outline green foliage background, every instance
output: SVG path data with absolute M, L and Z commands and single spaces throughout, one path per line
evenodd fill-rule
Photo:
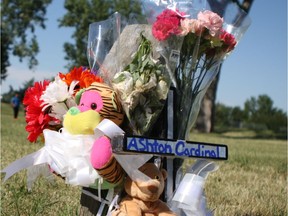
M 254 131 L 258 138 L 270 138 L 287 139 L 287 113 L 273 106 L 273 102 L 271 98 L 267 95 L 263 94 L 258 96 L 257 98 L 253 96 L 245 101 L 244 106 L 244 110 L 239 107 L 230 107 L 220 103 L 216 104 L 215 123 L 215 131 L 222 131 L 234 129 L 239 130 L 245 130 L 249 129 Z
M 9 56 L 12 55 L 19 57 L 20 62 L 25 58 L 28 59 L 28 65 L 31 70 L 34 67 L 38 64 L 36 57 L 39 51 L 39 48 L 35 31 L 36 27 L 39 27 L 45 29 L 45 18 L 47 6 L 53 1 L 51 0 L 28 0 L 24 1 L 18 0 L 2 0 L 1 3 L 1 79 L 5 80 L 7 76 L 7 67 L 10 66 Z
M 20 59 L 18 60 L 28 59 L 28 65 L 30 69 L 34 68 L 38 63 L 36 56 L 39 52 L 39 47 L 35 30 L 37 28 L 41 28 L 45 29 L 46 13 L 47 9 L 53 0 L 27 0 L 23 1 L 19 0 L 3 0 L 1 3 L 1 79 L 5 80 L 7 76 L 7 68 L 10 64 L 9 58 L 12 54 Z M 89 26 L 92 23 L 105 20 L 115 12 L 119 12 L 124 18 L 133 17 L 133 19 L 141 19 L 141 7 L 138 0 L 104 0 L 65 0 L 64 7 L 67 12 L 59 20 L 59 27 L 71 27 L 75 30 L 71 37 L 74 39 L 75 43 L 64 43 L 64 49 L 66 53 L 65 59 L 67 62 L 66 68 L 70 69 L 76 66 L 88 66 L 88 63 L 86 54 Z

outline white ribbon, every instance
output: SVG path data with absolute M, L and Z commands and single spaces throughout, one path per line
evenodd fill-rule
M 203 159 L 197 159 L 197 161 L 190 167 L 178 186 L 171 201 L 170 200 L 170 205 L 173 210 L 179 210 L 185 212 L 185 216 L 192 216 L 197 215 L 202 216 L 208 216 L 213 215 L 212 212 L 207 209 L 206 198 L 204 192 L 204 187 L 205 181 L 209 174 L 209 173 L 214 171 L 218 169 L 218 165 L 213 162 L 214 161 L 210 161 Z
M 4 182 L 13 175 L 23 169 L 42 164 L 47 164 L 57 173 L 64 177 L 67 184 L 84 186 L 87 187 L 95 182 L 96 179 L 101 177 L 92 166 L 90 162 L 90 157 L 91 149 L 94 143 L 94 141 L 102 135 L 106 135 L 111 138 L 116 135 L 122 134 L 124 133 L 116 124 L 109 120 L 105 119 L 95 128 L 95 135 L 71 135 L 63 128 L 61 132 L 58 132 L 46 129 L 43 132 L 45 140 L 45 146 L 36 152 L 35 152 L 13 162 L 1 171 L 6 173 L 4 180 Z
M 119 208 L 118 201 L 119 197 L 118 193 L 113 199 L 114 200 L 112 200 L 107 212 L 107 216 L 112 216 L 112 211 L 114 210 L 118 210 Z M 114 208 L 116 209 L 113 209 Z
M 114 152 L 114 157 L 125 171 L 130 177 L 132 179 L 135 181 L 146 181 L 150 180 L 150 177 L 149 177 L 138 170 L 139 167 L 146 163 L 149 159 L 153 157 L 154 156 L 150 154 L 146 154 L 139 156 L 140 155 L 116 154 Z M 99 123 L 98 127 L 95 128 L 94 133 L 96 136 L 100 136 L 105 135 L 111 138 L 124 134 L 124 131 L 111 121 L 107 119 L 105 119 Z
M 128 155 L 114 154 L 114 156 L 116 159 L 120 164 L 125 171 L 133 181 L 149 181 L 151 178 L 140 171 L 138 169 L 143 165 L 150 159 L 154 156 L 150 154 L 136 155 L 132 155 L 134 154 Z
M 117 125 L 112 121 L 107 119 L 105 119 L 101 121 L 95 129 L 94 132 L 95 136 L 99 137 L 104 135 L 110 138 L 111 139 L 116 136 L 119 135 L 124 134 L 124 131 Z
M 124 131 L 113 122 L 105 118 L 94 130 L 94 135 L 72 135 L 63 128 L 61 132 L 58 132 L 46 129 L 43 131 L 45 142 L 45 146 L 36 152 L 35 152 L 13 162 L 1 171 L 6 173 L 5 177 L 3 181 L 4 182 L 17 172 L 30 167 L 44 164 L 48 164 L 52 170 L 64 177 L 67 184 L 76 185 L 87 187 L 95 182 L 95 180 L 101 178 L 97 172 L 92 166 L 90 162 L 90 155 L 93 144 L 96 139 L 104 135 L 112 139 L 114 137 L 125 133 Z M 116 159 L 130 177 L 134 180 L 148 181 L 150 178 L 138 170 L 138 168 L 148 161 L 153 155 L 148 154 L 146 155 L 126 155 L 114 154 Z M 32 178 L 36 179 L 37 175 Z

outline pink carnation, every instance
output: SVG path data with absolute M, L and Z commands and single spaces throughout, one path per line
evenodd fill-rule
M 207 11 L 201 12 L 199 12 L 198 16 L 198 20 L 202 22 L 202 25 L 208 29 L 211 36 L 217 36 L 220 34 L 220 30 L 222 29 L 223 22 L 223 18 L 222 18 L 217 14 L 211 11 L 205 10 Z
M 157 15 L 157 19 L 155 22 L 152 27 L 152 33 L 156 39 L 157 39 L 160 41 L 165 40 L 172 34 L 180 34 L 180 28 L 179 30 L 180 20 L 184 18 L 182 18 L 181 14 L 178 13 L 172 10 L 166 9 L 158 16 Z
M 184 36 L 188 34 L 189 32 L 194 33 L 198 35 L 200 34 L 203 28 L 203 25 L 202 27 L 201 22 L 195 19 L 189 19 L 185 18 L 187 19 L 181 20 L 181 26 L 182 30 L 181 35 Z

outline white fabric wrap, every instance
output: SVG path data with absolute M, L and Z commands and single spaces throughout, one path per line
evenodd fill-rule
M 25 156 L 22 158 L 13 162 L 1 171 L 6 173 L 4 180 L 4 182 L 13 175 L 23 169 L 26 169 L 32 166 L 36 166 L 42 164 L 48 164 L 51 168 L 53 170 L 65 178 L 67 184 L 84 186 L 88 186 L 94 183 L 96 179 L 100 177 L 97 172 L 92 166 L 90 162 L 90 157 L 91 149 L 96 139 L 103 135 L 105 135 L 111 138 L 116 135 L 125 133 L 116 124 L 109 120 L 105 119 L 96 127 L 94 135 L 71 135 L 63 128 L 61 132 L 58 132 L 46 129 L 43 132 L 45 140 L 45 146 L 36 152 Z

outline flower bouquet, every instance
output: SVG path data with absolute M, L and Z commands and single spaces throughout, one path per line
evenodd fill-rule
M 120 14 L 116 13 L 107 20 L 91 24 L 89 30 L 89 35 L 87 51 L 90 69 L 83 67 L 75 68 L 66 74 L 60 73 L 51 81 L 36 82 L 25 94 L 24 103 L 26 107 L 26 117 L 28 136 L 29 141 L 34 142 L 42 135 L 46 145 L 40 150 L 13 163 L 1 172 L 6 172 L 5 180 L 22 169 L 43 164 L 49 164 L 49 169 L 65 178 L 66 183 L 91 188 L 97 179 L 98 194 L 102 196 L 99 186 L 104 188 L 99 173 L 109 170 L 107 174 L 107 179 L 113 178 L 111 185 L 107 185 L 108 189 L 117 185 L 114 181 L 123 180 L 122 167 L 133 180 L 137 179 L 148 180 L 146 176 L 137 169 L 149 160 L 154 155 L 119 155 L 112 153 L 110 139 L 120 134 L 123 138 L 124 131 L 119 127 L 123 120 L 122 107 L 129 122 L 129 126 L 134 135 L 149 135 L 164 107 L 170 87 L 174 88 L 177 96 L 174 111 L 176 115 L 175 128 L 177 133 L 174 138 L 181 139 L 186 139 L 198 113 L 201 100 L 210 83 L 217 74 L 219 65 L 224 59 L 235 47 L 241 34 L 236 35 L 238 27 L 231 24 L 225 24 L 225 19 L 210 11 L 194 5 L 189 1 L 174 2 L 170 4 L 157 1 L 142 1 L 148 18 L 148 24 L 136 24 L 120 20 Z M 79 135 L 77 130 L 71 134 L 67 129 L 87 122 L 91 124 L 89 128 L 84 127 L 84 133 Z M 205 167 L 205 173 L 215 170 L 214 164 L 203 162 L 197 167 L 198 171 Z M 68 124 L 66 119 L 75 117 L 78 112 L 92 110 L 86 115 Z M 181 194 L 177 193 L 177 201 L 182 205 Z M 93 159 L 90 158 L 92 150 L 98 156 Z M 98 157 L 108 162 L 107 164 L 97 161 Z M 99 88 L 98 84 L 104 82 L 107 86 Z M 114 123 L 105 122 L 104 119 L 112 119 Z M 115 173 L 121 172 L 119 176 L 110 175 Z M 201 172 L 192 172 L 193 176 Z M 204 180 L 200 178 L 201 187 Z M 77 104 L 80 110 L 74 109 Z M 90 92 L 96 90 L 97 95 Z M 94 104 L 93 100 L 100 101 Z M 113 112 L 107 111 L 112 108 Z M 104 125 L 100 124 L 103 119 Z M 30 176 L 32 180 L 36 177 Z
M 157 16 L 152 28 L 154 36 L 160 41 L 176 35 L 181 38 L 183 38 L 183 42 L 180 51 L 179 61 L 172 79 L 176 79 L 176 109 L 174 110 L 176 114 L 176 138 L 181 139 L 189 139 L 189 134 L 197 117 L 202 99 L 205 93 L 212 81 L 216 76 L 219 70 L 219 66 L 224 60 L 235 48 L 241 37 L 250 25 L 250 21 L 246 14 L 238 9 L 232 18 L 232 21 L 224 16 L 222 17 L 208 9 L 204 9 L 205 5 L 203 1 L 188 3 L 190 1 L 183 1 L 180 3 L 175 3 L 168 6 L 162 13 Z M 235 12 L 235 5 L 231 4 L 226 10 Z M 177 20 L 177 22 L 167 22 L 168 19 Z
M 249 17 L 234 4 L 229 4 L 226 9 L 227 13 L 219 15 L 208 8 L 205 1 L 169 1 L 161 2 L 152 0 L 147 2 L 146 10 L 152 15 L 150 20 L 153 35 L 158 41 L 169 40 L 170 37 L 176 37 L 182 39 L 182 43 L 176 68 L 174 72 L 171 76 L 171 80 L 175 80 L 174 87 L 176 96 L 174 99 L 174 113 L 176 117 L 174 120 L 174 139 L 188 140 L 191 129 L 193 126 L 199 112 L 201 102 L 209 86 L 219 71 L 219 66 L 234 49 L 242 36 L 250 25 Z M 193 171 L 193 165 L 192 168 L 193 174 L 186 173 L 183 179 L 175 183 L 181 185 L 174 191 L 174 195 L 171 199 L 171 205 L 178 209 L 182 209 L 186 215 L 204 215 L 207 213 L 205 207 L 203 188 L 205 178 L 198 173 Z M 213 163 L 206 160 L 197 160 L 195 164 L 200 170 L 204 170 L 211 165 L 215 166 Z M 183 161 L 179 161 L 180 167 Z M 195 196 L 190 196 L 196 192 Z M 176 171 L 179 168 L 175 167 Z M 215 170 L 211 169 L 209 172 Z
M 101 77 L 114 88 L 119 97 L 126 115 L 129 121 L 129 125 L 134 134 L 141 135 L 149 134 L 164 106 L 171 83 L 176 80 L 171 79 L 173 73 L 176 67 L 181 43 L 181 39 L 176 37 L 172 37 L 166 40 L 158 41 L 152 34 L 152 29 L 150 24 L 130 24 L 129 20 L 121 30 L 121 25 L 113 25 L 108 23 L 115 22 L 122 23 L 118 20 L 120 15 L 118 13 L 117 18 L 106 20 L 106 25 L 101 22 L 95 23 L 90 26 L 90 38 L 88 44 L 88 53 L 95 56 L 91 58 L 90 66 L 93 70 L 93 65 L 97 65 L 96 69 L 98 70 Z M 119 32 L 119 36 L 110 49 L 104 48 L 109 51 L 104 59 L 94 55 L 99 47 L 105 46 L 104 42 L 108 40 L 115 32 Z M 119 28 L 109 32 L 102 30 L 105 26 L 114 26 Z M 101 35 L 101 32 L 107 32 L 107 34 Z

